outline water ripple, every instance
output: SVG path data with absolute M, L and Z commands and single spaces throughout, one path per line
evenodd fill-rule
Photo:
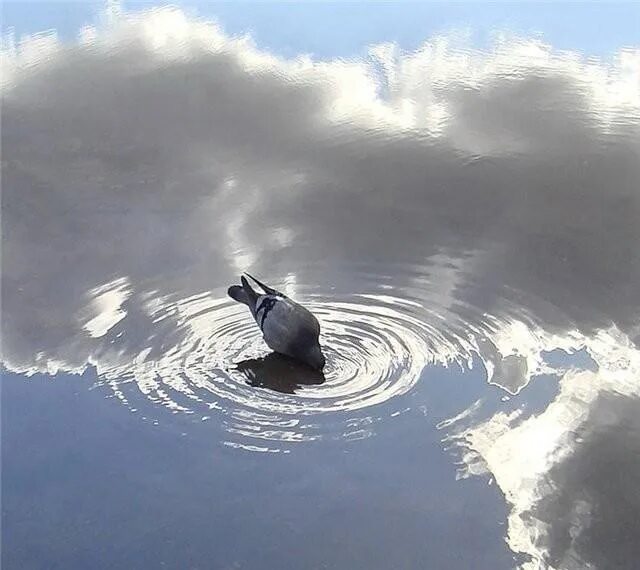
M 454 360 L 468 343 L 464 338 L 439 331 L 436 325 L 441 320 L 436 311 L 429 313 L 418 303 L 386 295 L 365 294 L 327 299 L 317 295 L 308 295 L 304 302 L 321 322 L 321 343 L 327 357 L 327 365 L 322 373 L 315 372 L 291 360 L 269 352 L 246 308 L 229 300 L 206 293 L 175 302 L 152 302 L 146 307 L 157 324 L 171 316 L 185 332 L 182 341 L 155 358 L 149 358 L 149 350 L 141 351 L 127 374 L 119 365 L 103 372 L 103 376 L 125 400 L 121 389 L 123 377 L 133 382 L 151 400 L 175 411 L 194 413 L 216 410 L 222 413 L 226 431 L 242 440 L 238 446 L 254 448 L 246 439 L 276 442 L 297 442 L 331 438 L 358 439 L 372 434 L 371 428 L 361 426 L 375 420 L 363 413 L 354 419 L 354 413 L 388 401 L 411 390 L 427 362 Z

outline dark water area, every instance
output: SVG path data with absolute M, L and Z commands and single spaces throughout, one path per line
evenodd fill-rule
M 89 388 L 96 380 L 90 371 L 83 376 L 33 377 L 27 381 L 9 374 L 3 380 L 3 567 L 10 568 L 294 568 L 305 567 L 320 568 L 511 567 L 512 555 L 503 539 L 506 509 L 498 488 L 480 479 L 456 480 L 456 466 L 443 448 L 436 425 L 441 394 L 430 394 L 429 383 L 400 401 L 408 408 L 417 401 L 429 401 L 435 409 L 388 418 L 378 437 L 364 440 L 316 443 L 289 454 L 240 453 L 219 443 L 226 435 L 217 421 L 202 422 L 183 414 L 161 419 L 157 425 L 141 419 L 141 412 L 133 414 L 101 387 Z M 469 384 L 460 374 L 434 370 L 434 382 L 456 380 Z M 471 392 L 483 389 L 479 377 Z M 383 405 L 375 410 L 382 415 L 389 411 Z
M 638 567 L 640 444 L 640 80 L 638 48 L 624 49 L 609 61 L 593 61 L 529 40 L 507 40 L 481 52 L 439 38 L 408 54 L 388 45 L 372 47 L 368 60 L 283 60 L 172 9 L 122 17 L 68 45 L 42 36 L 25 42 L 5 56 L 2 111 L 2 568 L 413 568 L 630 569 Z M 319 374 L 270 353 L 248 311 L 227 297 L 227 289 L 246 270 L 302 303 L 318 317 L 327 365 Z

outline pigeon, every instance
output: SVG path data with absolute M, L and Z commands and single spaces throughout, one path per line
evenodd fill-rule
M 255 291 L 245 277 L 241 276 L 241 285 L 234 285 L 228 288 L 228 295 L 233 299 L 248 306 L 256 322 L 262 331 L 264 340 L 269 347 L 276 352 L 285 355 L 302 362 L 317 370 L 322 370 L 325 364 L 325 359 L 319 343 L 320 325 L 311 312 L 282 293 L 262 283 L 247 273 L 247 274 L 265 293 L 260 293 Z

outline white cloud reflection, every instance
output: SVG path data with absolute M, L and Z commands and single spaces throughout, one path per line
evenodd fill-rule
M 583 346 L 598 365 L 597 371 L 570 369 L 562 375 L 558 394 L 543 412 L 524 419 L 520 409 L 510 412 L 499 412 L 478 425 L 467 421 L 467 427 L 455 428 L 447 439 L 461 447 L 463 463 L 462 476 L 490 473 L 495 479 L 512 508 L 509 518 L 508 543 L 512 550 L 530 557 L 522 569 L 632 567 L 637 559 L 631 546 L 638 527 L 637 522 L 629 524 L 629 518 L 637 520 L 637 495 L 633 479 L 638 471 L 637 454 L 640 444 L 640 426 L 634 418 L 640 405 L 640 351 L 617 329 L 600 332 L 592 338 L 579 340 L 576 347 Z M 438 427 L 442 429 L 464 422 L 478 407 L 477 403 L 468 411 Z M 617 535 L 615 543 L 608 543 L 607 535 Z

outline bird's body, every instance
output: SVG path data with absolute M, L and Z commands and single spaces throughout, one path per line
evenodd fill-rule
M 234 285 L 229 288 L 228 293 L 231 298 L 248 306 L 256 322 L 262 331 L 265 342 L 272 350 L 301 361 L 316 369 L 323 369 L 325 362 L 319 343 L 320 325 L 311 312 L 282 293 L 262 283 L 249 275 L 265 292 L 260 294 L 254 290 L 244 276 L 241 277 L 242 286 Z

